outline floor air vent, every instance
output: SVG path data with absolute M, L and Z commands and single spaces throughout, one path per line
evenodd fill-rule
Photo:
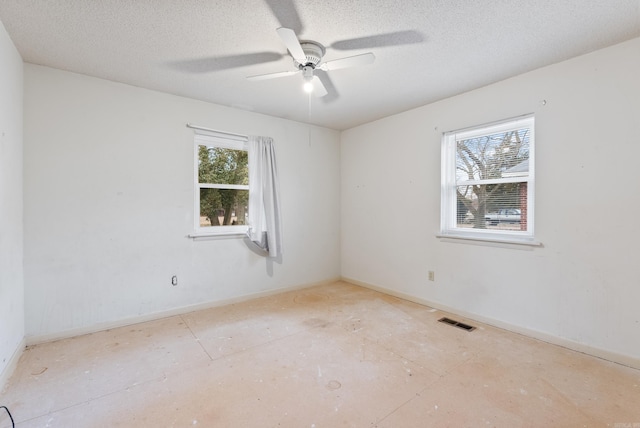
M 438 320 L 438 321 L 463 329 L 467 331 L 471 331 L 475 330 L 476 327 L 471 326 L 457 321 L 449 318 L 444 317 Z

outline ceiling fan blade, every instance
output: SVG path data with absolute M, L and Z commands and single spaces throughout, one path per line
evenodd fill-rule
M 343 40 L 333 43 L 330 47 L 337 50 L 368 49 L 378 47 L 395 46 L 409 44 L 420 43 L 424 41 L 424 37 L 422 33 L 414 30 L 393 32 L 370 36 Z
M 276 30 L 278 34 L 281 38 L 293 58 L 297 61 L 302 64 L 307 64 L 306 56 L 294 31 L 288 28 L 281 27 Z
M 313 86 L 313 94 L 317 97 L 323 97 L 328 94 L 327 90 L 322 82 L 318 77 L 319 76 L 313 76 L 312 82 Z
M 315 76 L 317 76 L 327 91 L 328 93 L 326 96 L 322 97 L 322 101 L 325 105 L 335 101 L 339 98 L 339 93 L 337 89 L 333 83 L 328 73 L 322 70 L 316 69 L 315 72 Z
M 299 73 L 299 69 L 294 71 L 288 71 L 272 73 L 264 74 L 249 76 L 246 78 L 249 80 L 254 80 L 254 81 L 271 79 L 275 78 L 284 77 Z
M 362 65 L 370 64 L 375 61 L 375 55 L 372 53 L 364 53 L 366 54 L 357 55 L 326 62 L 321 64 L 319 68 L 325 71 L 330 71 L 345 68 Z

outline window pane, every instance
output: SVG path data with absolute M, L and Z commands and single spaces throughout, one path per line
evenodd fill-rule
M 198 145 L 198 178 L 200 183 L 225 184 L 234 184 L 249 185 L 248 166 L 248 152 L 244 150 L 236 150 L 224 148 Z
M 200 227 L 218 226 L 227 225 L 245 225 L 248 212 L 248 202 L 249 190 L 225 189 L 200 189 Z
M 471 180 L 481 180 L 514 177 L 528 177 L 528 165 L 530 141 L 530 128 L 520 129 L 480 136 L 463 140 L 456 140 L 456 183 Z
M 534 233 L 533 214 L 534 207 L 535 163 L 534 148 L 535 142 L 533 114 L 443 134 L 442 152 L 441 235 L 453 237 L 505 242 L 528 243 L 533 242 Z
M 457 186 L 456 222 L 458 228 L 493 229 L 498 230 L 527 231 L 527 182 L 509 183 L 487 185 L 465 186 Z

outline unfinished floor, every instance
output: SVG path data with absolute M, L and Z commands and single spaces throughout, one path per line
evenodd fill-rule
M 477 330 L 470 332 L 436 321 L 444 316 L 458 317 L 346 283 L 339 282 L 35 346 L 26 350 L 0 399 L 11 411 L 18 427 L 343 427 L 601 427 L 640 428 L 640 371 L 474 322 Z M 7 420 L 0 416 L 0 427 L 9 426 Z

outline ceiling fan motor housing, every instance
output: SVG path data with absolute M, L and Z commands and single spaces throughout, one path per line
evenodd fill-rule
M 315 68 L 320 62 L 325 53 L 325 48 L 320 44 L 316 42 L 312 41 L 301 41 L 300 44 L 304 53 L 306 57 L 307 62 L 306 64 L 302 64 L 295 60 L 294 61 L 295 66 L 300 69 L 304 67 L 309 66 Z

